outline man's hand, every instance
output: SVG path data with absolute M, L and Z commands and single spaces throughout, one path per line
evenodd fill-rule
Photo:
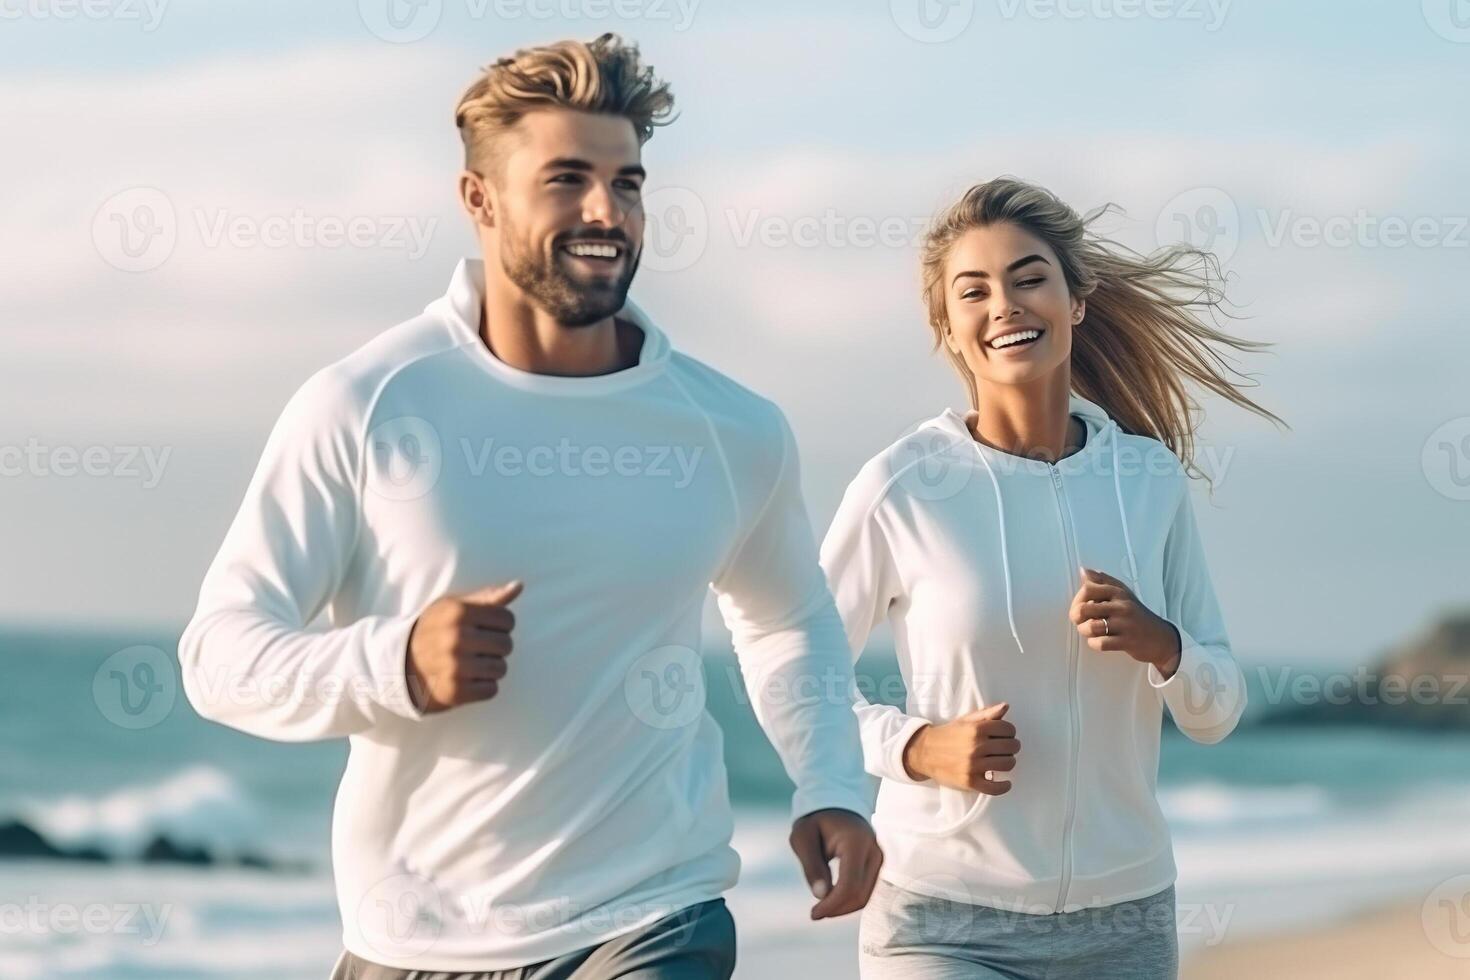
M 1000 702 L 944 723 L 930 724 L 919 729 L 905 747 L 903 761 L 910 777 L 917 779 L 931 778 L 944 786 L 998 796 L 1010 791 L 1011 783 L 988 778 L 995 773 L 1013 771 L 1020 745 L 1014 724 L 1003 719 L 1009 707 L 1008 702 Z
M 1082 584 L 1072 602 L 1069 617 L 1091 649 L 1102 652 L 1121 651 L 1141 663 L 1154 665 L 1166 680 L 1177 670 L 1181 654 L 1179 633 L 1171 623 L 1155 614 L 1140 602 L 1123 582 L 1103 572 L 1084 567 Z
M 855 812 L 839 808 L 827 808 L 803 815 L 794 823 L 789 842 L 799 861 L 812 893 L 820 900 L 812 907 L 810 915 L 813 920 L 844 915 L 865 907 L 875 886 L 884 857 L 869 823 Z M 835 889 L 832 884 L 829 863 L 834 857 L 839 863 L 839 874 Z
M 516 618 L 507 607 L 521 592 L 524 584 L 517 581 L 503 585 L 489 586 L 464 595 L 442 597 L 425 608 L 410 631 L 405 666 L 406 677 L 415 706 L 425 713 L 437 713 L 458 705 L 490 699 L 497 693 L 500 680 L 507 674 L 506 656 L 512 651 L 511 631 Z

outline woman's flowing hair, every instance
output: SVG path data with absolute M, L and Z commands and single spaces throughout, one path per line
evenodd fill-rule
M 1175 453 L 1189 475 L 1207 477 L 1194 463 L 1194 434 L 1200 409 L 1184 385 L 1191 380 L 1237 405 L 1285 426 L 1285 422 L 1247 397 L 1236 379 L 1250 377 L 1234 369 L 1217 345 L 1243 352 L 1261 351 L 1272 345 L 1228 335 L 1201 317 L 1206 310 L 1234 318 L 1225 308 L 1224 281 L 1214 254 L 1186 245 L 1170 245 L 1145 256 L 1094 232 L 1089 226 L 1116 207 L 1109 203 L 1083 217 L 1044 188 L 1006 176 L 971 187 L 960 200 L 936 216 L 926 234 L 922 250 L 923 291 L 936 350 L 942 347 L 967 386 L 972 409 L 978 407 L 976 379 L 961 357 L 942 343 L 948 320 L 943 281 L 944 266 L 957 239 L 973 228 L 1008 222 L 1024 228 L 1048 243 L 1058 257 L 1071 295 L 1087 302 L 1084 319 L 1072 329 L 1071 384 L 1076 393 L 1103 407 L 1125 432 L 1154 437 Z

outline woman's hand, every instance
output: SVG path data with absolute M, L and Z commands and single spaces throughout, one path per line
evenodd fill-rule
M 1015 768 L 1015 755 L 1019 749 L 1015 726 L 1003 718 L 1010 705 L 1002 702 L 944 723 L 927 725 L 919 729 L 905 748 L 903 762 L 911 778 L 920 779 L 931 778 L 945 786 L 999 796 L 1011 790 L 1011 782 L 988 779 L 987 772 L 1009 772 Z
M 1123 582 L 1103 572 L 1082 567 L 1083 582 L 1072 602 L 1069 617 L 1091 648 L 1101 652 L 1121 651 L 1139 662 L 1155 666 L 1166 680 L 1177 670 L 1180 657 L 1180 637 L 1174 626 L 1145 607 Z

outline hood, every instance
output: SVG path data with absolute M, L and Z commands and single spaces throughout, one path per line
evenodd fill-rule
M 1082 419 L 1087 429 L 1087 442 L 1077 456 L 1087 452 L 1093 445 L 1094 438 L 1109 427 L 1116 428 L 1116 423 L 1100 405 L 1072 392 L 1069 396 L 1069 415 L 1075 415 Z M 973 440 L 966 424 L 966 416 L 948 408 L 939 415 L 921 424 L 919 428 L 938 428 Z M 1044 473 L 1049 464 L 1038 463 Z M 1019 456 L 1010 458 L 1020 460 Z

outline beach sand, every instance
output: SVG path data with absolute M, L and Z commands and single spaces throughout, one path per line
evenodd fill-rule
M 1427 921 L 1422 903 L 1409 902 L 1359 914 L 1331 925 L 1301 931 L 1229 941 L 1185 955 L 1181 970 L 1181 980 L 1222 980 L 1290 978 L 1294 980 L 1383 980 L 1387 978 L 1412 978 L 1416 980 L 1465 980 L 1470 977 L 1470 916 L 1462 915 L 1459 923 L 1448 922 L 1449 910 L 1442 908 L 1438 918 Z

